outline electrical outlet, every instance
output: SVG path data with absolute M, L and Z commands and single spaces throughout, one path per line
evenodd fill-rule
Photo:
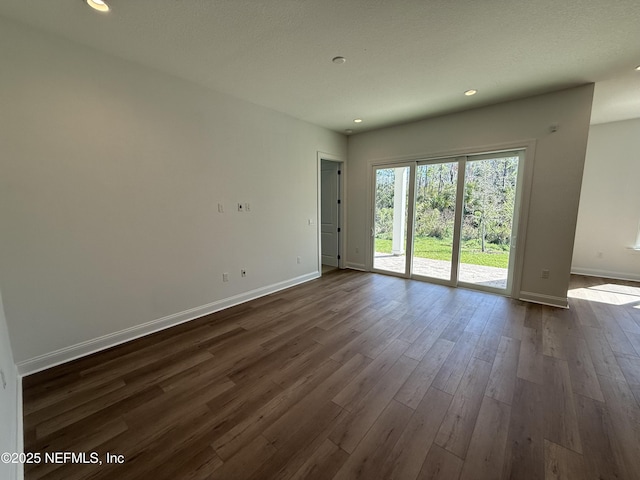
M 544 279 L 549 279 L 550 271 L 547 269 L 542 269 L 541 272 L 541 278 Z
M 224 208 L 222 203 L 218 203 L 218 212 L 220 213 L 224 213 Z
M 301 257 L 299 256 L 297 256 L 297 264 L 301 264 Z
M 238 212 L 242 212 L 244 211 L 244 207 L 242 203 L 238 203 Z
M 241 277 L 246 277 L 247 275 L 247 274 L 246 270 L 242 269 L 241 272 Z
M 226 272 L 222 274 L 223 282 L 228 282 L 229 280 L 228 273 Z
M 251 211 L 250 204 L 251 203 L 245 203 L 244 206 L 245 211 L 247 212 Z

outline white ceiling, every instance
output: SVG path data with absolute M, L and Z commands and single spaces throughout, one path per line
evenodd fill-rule
M 597 81 L 592 124 L 640 117 L 640 73 L 633 70 L 640 62 L 640 1 L 636 0 L 185 0 L 107 0 L 113 9 L 109 14 L 95 13 L 80 0 L 1 0 L 0 15 L 106 52 L 337 131 L 352 129 L 356 132 Z M 331 59 L 339 55 L 348 58 L 344 65 L 332 64 Z M 462 92 L 473 87 L 480 92 L 474 97 L 465 97 Z M 352 122 L 358 116 L 365 120 L 358 126 Z

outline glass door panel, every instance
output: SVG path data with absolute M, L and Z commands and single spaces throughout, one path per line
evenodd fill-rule
M 458 161 L 453 162 L 422 164 L 417 166 L 416 170 L 415 193 L 416 198 L 413 243 L 412 274 L 448 281 L 452 281 L 452 275 L 454 244 L 458 174 Z
M 409 203 L 409 184 L 410 166 L 389 168 L 375 168 L 375 189 L 373 239 L 373 269 L 405 275 L 407 274 L 407 232 Z
M 516 153 L 508 156 L 475 160 L 471 156 L 466 163 L 465 171 L 464 196 L 460 245 L 460 262 L 458 278 L 460 282 L 504 290 L 508 288 L 510 257 L 513 235 L 515 235 L 514 222 L 519 157 Z

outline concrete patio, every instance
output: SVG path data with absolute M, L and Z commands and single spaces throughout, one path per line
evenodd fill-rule
M 467 264 L 461 264 L 459 271 L 459 281 L 469 283 L 502 289 L 506 289 L 507 285 L 507 269 L 477 265 Z M 450 262 L 439 260 L 435 260 L 418 257 L 414 257 L 413 262 L 412 274 L 440 279 L 449 280 L 451 266 Z M 374 256 L 374 267 L 375 269 L 398 273 L 404 272 L 406 259 L 406 255 L 394 255 L 376 252 Z

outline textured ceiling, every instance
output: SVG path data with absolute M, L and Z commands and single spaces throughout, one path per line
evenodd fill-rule
M 640 62 L 640 1 L 634 0 L 526 1 L 500 0 L 110 0 L 111 13 L 96 14 L 80 0 L 1 0 L 0 15 L 64 37 L 77 42 L 340 132 L 350 128 L 356 132 L 597 81 L 592 124 L 640 117 L 640 73 L 633 70 Z M 344 65 L 332 64 L 331 58 L 340 55 L 348 59 Z M 474 97 L 464 97 L 463 92 L 472 87 L 480 92 Z M 365 120 L 358 126 L 352 122 L 358 116 Z

